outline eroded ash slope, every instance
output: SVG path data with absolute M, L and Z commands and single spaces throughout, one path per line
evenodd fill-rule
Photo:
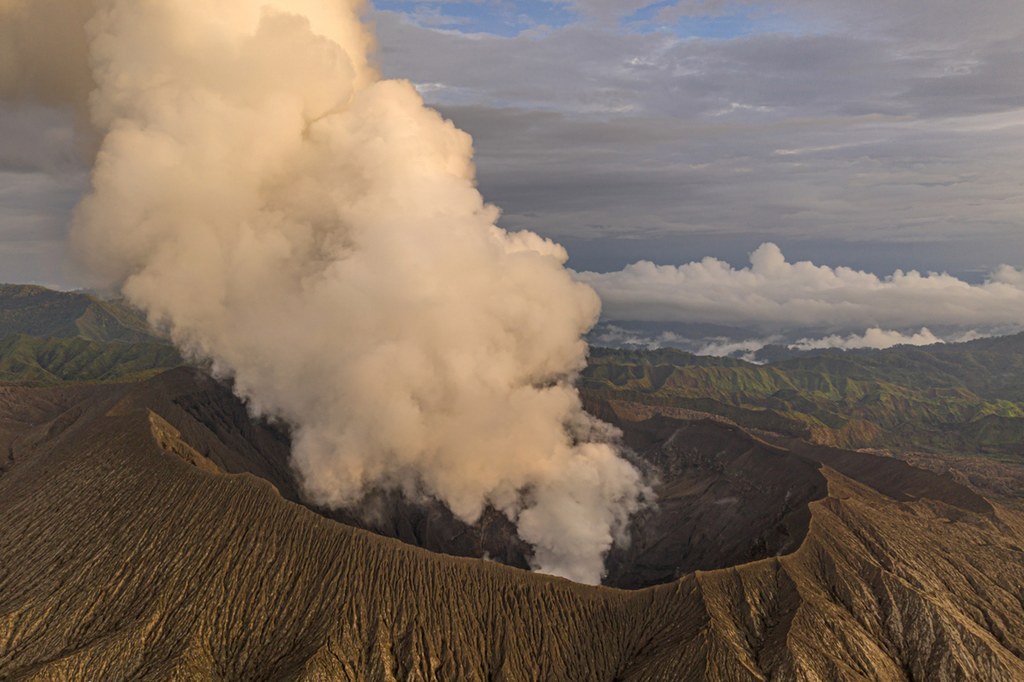
M 272 453 L 281 443 L 225 426 L 219 433 L 174 399 L 205 391 L 202 375 L 180 370 L 136 386 L 88 386 L 62 400 L 24 388 L 5 389 L 3 429 L 14 454 L 0 482 L 0 678 L 48 680 L 85 679 L 232 679 L 257 680 L 416 679 L 687 680 L 844 679 L 1024 679 L 1024 519 L 1017 513 L 909 470 L 886 476 L 887 494 L 855 478 L 861 470 L 838 456 L 819 469 L 828 486 L 822 499 L 810 502 L 806 536 L 792 553 L 722 569 L 688 574 L 666 585 L 634 591 L 585 587 L 487 562 L 435 554 L 335 522 L 289 500 Z M 232 444 L 235 438 L 261 441 L 266 476 L 228 473 L 234 458 L 257 456 Z

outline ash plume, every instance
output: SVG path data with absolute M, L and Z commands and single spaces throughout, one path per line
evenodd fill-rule
M 648 494 L 639 474 L 611 445 L 610 428 L 586 415 L 571 381 L 587 358 L 581 335 L 597 321 L 600 303 L 592 289 L 571 279 L 563 248 L 532 233 L 507 233 L 495 225 L 500 212 L 483 201 L 475 186 L 471 138 L 426 106 L 409 82 L 381 80 L 368 59 L 374 41 L 360 20 L 361 2 L 321 0 L 226 0 L 210 3 L 169 0 L 0 0 L 0 96 L 69 107 L 87 116 L 96 143 L 91 192 L 76 210 L 72 240 L 97 285 L 120 289 L 190 354 L 211 360 L 258 413 L 283 418 L 294 427 L 293 463 L 311 500 L 331 506 L 353 505 L 373 486 L 435 496 L 472 524 L 489 504 L 516 522 L 520 536 L 535 547 L 535 568 L 592 584 L 601 580 L 604 556 Z

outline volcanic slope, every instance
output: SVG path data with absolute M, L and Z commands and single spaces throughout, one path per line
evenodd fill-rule
M 959 490 L 915 479 L 912 468 L 889 483 L 888 496 L 852 478 L 860 469 L 836 454 L 834 463 L 847 473 L 823 465 L 827 496 L 810 504 L 809 529 L 796 552 L 726 569 L 689 574 L 667 585 L 636 591 L 592 588 L 491 563 L 438 555 L 334 522 L 282 497 L 273 483 L 252 474 L 227 474 L 222 465 L 236 433 L 214 433 L 183 409 L 176 411 L 162 398 L 201 376 L 180 369 L 135 386 L 91 385 L 71 389 L 7 387 L 0 394 L 1 426 L 10 457 L 0 483 L 0 679 L 39 680 L 440 680 L 463 679 L 624 680 L 900 680 L 1024 680 L 1024 517 Z M 222 451 L 203 455 L 217 441 Z
M 816 464 L 754 438 L 735 427 L 707 421 L 681 421 L 659 417 L 637 421 L 623 420 L 600 404 L 587 407 L 624 428 L 627 443 L 639 454 L 639 463 L 653 475 L 659 504 L 635 519 L 629 550 L 617 550 L 610 558 L 606 585 L 636 589 L 667 582 L 693 571 L 721 568 L 794 550 L 806 534 L 809 517 L 808 502 L 825 497 L 827 484 Z M 190 446 L 228 473 L 250 473 L 271 481 L 286 499 L 302 503 L 324 516 L 439 553 L 489 559 L 508 565 L 529 568 L 531 549 L 515 535 L 515 526 L 499 513 L 490 509 L 477 525 L 468 526 L 437 501 L 427 498 L 411 500 L 399 493 L 376 491 L 351 509 L 329 510 L 304 502 L 288 464 L 289 444 L 286 434 L 269 424 L 251 421 L 243 404 L 224 386 L 200 372 L 184 369 L 166 374 L 160 381 L 141 384 L 132 391 L 183 433 Z

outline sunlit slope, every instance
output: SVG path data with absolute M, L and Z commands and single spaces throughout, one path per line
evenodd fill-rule
M 826 467 L 827 497 L 811 504 L 809 532 L 795 553 L 728 569 L 697 573 L 661 587 L 631 592 L 586 587 L 485 562 L 436 555 L 330 521 L 281 497 L 271 483 L 250 474 L 232 475 L 202 453 L 220 438 L 161 397 L 174 392 L 157 378 L 143 385 L 5 389 L 0 395 L 0 427 L 11 457 L 0 483 L 0 678 L 43 680 L 95 679 L 202 680 L 509 680 L 1022 679 L 1024 675 L 1024 525 L 1020 516 L 996 506 L 960 505 L 958 498 L 923 487 L 903 502 Z M 167 377 L 172 383 L 189 380 L 181 369 Z M 858 472 L 846 462 L 835 462 L 852 476 Z
M 114 342 L 106 343 L 77 338 L 38 338 L 20 335 L 0 339 L 0 381 L 36 384 L 51 384 L 67 382 L 126 381 L 142 379 L 169 368 L 180 365 L 183 361 L 175 349 L 167 344 L 147 342 L 129 343 Z
M 60 292 L 33 285 L 0 284 L 0 338 L 15 335 L 42 337 L 73 338 L 77 337 L 100 342 L 151 342 L 160 339 L 150 328 L 145 318 L 137 311 L 117 301 L 105 301 L 82 292 Z
M 923 348 L 899 347 L 885 351 L 810 354 L 765 365 L 755 365 L 738 360 L 700 357 L 672 350 L 642 352 L 595 349 L 580 385 L 592 396 L 624 399 L 709 412 L 726 416 L 744 426 L 785 433 L 843 447 L 878 447 L 951 453 L 978 453 L 1011 457 L 1024 455 L 1024 335 Z
M 138 380 L 183 363 L 182 358 L 167 341 L 151 330 L 146 321 L 138 312 L 118 302 L 104 301 L 83 293 L 53 291 L 32 285 L 0 285 L 0 382 L 12 382 L 38 385 L 71 382 L 93 382 Z

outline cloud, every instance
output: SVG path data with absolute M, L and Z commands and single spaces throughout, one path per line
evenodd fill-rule
M 750 339 L 737 341 L 725 338 L 719 338 L 705 343 L 695 350 L 695 354 L 700 355 L 719 357 L 738 357 L 751 362 L 755 361 L 757 352 L 770 344 L 779 341 L 778 337 L 770 337 L 765 339 Z
M 904 334 L 900 332 L 873 327 L 867 330 L 864 334 L 847 336 L 833 335 L 817 339 L 803 338 L 788 346 L 791 349 L 808 351 L 834 348 L 847 350 L 864 348 L 877 349 L 886 349 L 899 345 L 924 346 L 944 343 L 943 339 L 939 338 L 926 328 L 922 328 L 919 332 L 912 334 Z
M 970 329 L 1002 327 L 1016 329 L 1023 327 L 1024 295 L 1021 271 L 1008 266 L 1000 268 L 985 281 L 974 285 L 945 273 L 896 272 L 885 277 L 846 267 L 819 266 L 807 261 L 789 262 L 777 246 L 767 242 L 751 254 L 749 267 L 735 268 L 723 261 L 710 257 L 680 266 L 660 266 L 648 261 L 637 262 L 615 273 L 581 272 L 577 279 L 596 288 L 604 303 L 604 319 L 615 321 L 671 321 L 746 326 L 768 331 L 803 329 L 816 329 L 837 331 L 878 327 L 897 329 L 943 326 Z
M 1024 65 L 1023 33 L 1024 5 L 1000 1 L 982 8 L 943 2 L 923 22 L 918 6 L 908 3 L 792 2 L 732 4 L 755 17 L 755 32 L 728 40 L 686 39 L 666 29 L 643 33 L 581 21 L 553 31 L 508 37 L 470 37 L 418 27 L 393 15 L 379 16 L 385 72 L 410 75 L 415 82 L 444 84 L 425 94 L 476 139 L 481 188 L 504 209 L 503 225 L 529 229 L 570 243 L 573 262 L 587 269 L 599 268 L 624 247 L 642 257 L 676 263 L 736 245 L 730 257 L 770 240 L 818 259 L 838 248 L 858 267 L 891 271 L 898 267 L 962 271 L 994 268 L 1007 253 L 1024 253 L 1024 198 L 1016 184 L 1024 169 L 1024 81 L 1017 77 Z M 687 13 L 721 14 L 729 8 L 688 2 Z M 783 13 L 793 21 L 783 30 L 761 16 Z
M 653 4 L 650 0 L 568 0 L 568 4 L 584 15 L 606 21 L 620 20 L 631 15 L 637 11 Z
M 50 107 L 28 106 L 18 106 L 13 108 L 0 107 L 0 172 L 38 173 L 56 176 L 83 173 L 87 168 L 81 155 L 76 152 L 76 144 L 71 118 L 64 112 Z
M 801 337 L 794 341 L 787 341 L 787 335 L 779 334 L 758 338 L 750 338 L 722 336 L 696 338 L 671 331 L 647 333 L 641 330 L 629 329 L 606 322 L 592 336 L 594 343 L 611 347 L 655 349 L 666 348 L 678 348 L 701 356 L 732 357 L 755 363 L 759 363 L 758 352 L 770 345 L 783 346 L 792 350 L 809 351 L 829 349 L 851 350 L 856 349 L 885 349 L 900 345 L 923 346 L 943 343 L 972 341 L 989 335 L 973 330 L 955 332 L 943 338 L 933 333 L 925 326 L 917 332 L 908 333 L 873 327 L 860 334 L 854 333 L 846 335 L 836 334 L 812 337 Z

